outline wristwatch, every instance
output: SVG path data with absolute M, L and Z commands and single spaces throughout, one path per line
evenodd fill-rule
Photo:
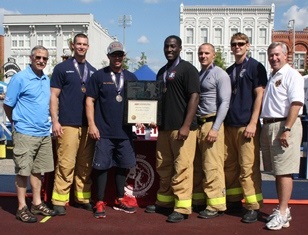
M 283 128 L 283 132 L 285 132 L 289 131 L 290 133 L 291 129 L 291 128 L 284 126 Z

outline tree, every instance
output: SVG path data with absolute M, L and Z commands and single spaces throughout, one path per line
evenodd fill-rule
M 141 52 L 141 56 L 139 61 L 138 62 L 138 66 L 136 70 L 143 66 L 143 65 L 147 64 L 147 55 L 146 57 L 145 52 Z
M 128 66 L 130 59 L 131 58 L 125 57 L 123 61 L 122 68 L 127 69 L 125 70 L 129 70 L 129 64 Z
M 220 48 L 217 48 L 216 53 L 215 62 L 214 60 L 215 65 L 219 66 L 220 67 L 225 70 L 226 68 L 226 64 L 225 60 L 222 55 L 222 52 Z

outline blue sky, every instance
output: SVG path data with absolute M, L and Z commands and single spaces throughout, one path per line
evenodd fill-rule
M 173 34 L 179 35 L 179 12 L 180 4 L 189 5 L 269 5 L 275 2 L 275 17 L 274 26 L 275 30 L 286 30 L 288 21 L 295 18 L 296 25 L 296 29 L 301 30 L 308 26 L 307 20 L 308 10 L 308 5 L 307 0 L 217 0 L 213 1 L 201 0 L 105 0 L 9 0 L 1 0 L 0 9 L 0 34 L 4 33 L 2 24 L 3 18 L 3 14 L 44 14 L 89 13 L 93 14 L 95 19 L 104 28 L 108 29 L 109 34 L 117 37 L 119 41 L 123 41 L 123 28 L 118 25 L 119 16 L 128 15 L 132 16 L 132 25 L 125 29 L 125 43 L 129 58 L 138 61 L 142 51 L 146 54 L 149 67 L 156 71 L 166 63 L 163 53 L 163 41 L 168 35 Z M 106 48 L 101 48 L 102 53 L 105 53 Z

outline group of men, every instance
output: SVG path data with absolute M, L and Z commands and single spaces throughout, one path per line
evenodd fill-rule
M 214 63 L 216 54 L 214 46 L 209 43 L 201 44 L 198 50 L 198 56 L 201 67 L 199 74 L 195 67 L 181 58 L 182 40 L 173 34 L 164 40 L 164 53 L 168 63 L 158 71 L 157 80 L 164 84 L 162 99 L 162 119 L 157 140 L 156 163 L 156 170 L 159 176 L 159 187 L 155 204 L 147 206 L 145 211 L 149 213 L 168 213 L 167 222 L 182 222 L 194 209 L 200 218 L 208 219 L 223 215 L 225 211 L 229 213 L 242 212 L 242 199 L 246 200 L 241 222 L 252 223 L 257 221 L 263 202 L 261 186 L 260 151 L 261 146 L 265 170 L 273 172 L 276 178 L 276 188 L 279 201 L 279 205 L 268 218 L 267 228 L 274 230 L 289 226 L 291 216 L 288 204 L 292 190 L 292 174 L 298 172 L 302 129 L 299 117 L 304 101 L 304 81 L 300 74 L 288 65 L 286 44 L 273 42 L 268 49 L 268 59 L 272 69 L 268 80 L 266 70 L 262 64 L 249 56 L 249 40 L 245 34 L 237 33 L 232 36 L 230 44 L 236 62 L 225 71 Z M 43 72 L 48 59 L 48 50 L 41 46 L 33 48 L 30 56 L 31 64 L 23 71 L 14 76 L 9 83 L 4 103 L 6 115 L 13 124 L 14 158 L 16 166 L 16 184 L 18 199 L 18 207 L 16 218 L 24 222 L 36 222 L 35 214 L 52 215 L 66 215 L 65 206 L 69 200 L 71 188 L 74 183 L 74 206 L 92 211 L 91 196 L 91 173 L 93 168 L 95 172 L 97 195 L 94 215 L 97 219 L 106 217 L 104 200 L 108 171 L 111 167 L 115 166 L 116 197 L 113 208 L 128 213 L 133 213 L 137 210 L 126 202 L 124 196 L 124 187 L 127 173 L 136 163 L 132 139 L 132 127 L 123 124 L 124 106 L 124 81 L 136 81 L 136 76 L 122 67 L 125 54 L 122 43 L 112 42 L 106 50 L 110 65 L 97 71 L 86 60 L 86 54 L 89 47 L 87 35 L 77 34 L 74 38 L 72 46 L 74 53 L 72 57 L 56 66 L 49 84 L 49 79 Z M 50 136 L 49 107 L 52 124 L 52 132 L 56 142 L 57 158 L 52 198 L 53 210 L 49 209 L 40 199 L 41 173 L 53 171 L 52 141 Z M 25 199 L 27 180 L 29 176 L 33 194 L 31 210 L 29 212 Z M 143 124 L 137 123 L 137 128 L 143 127 Z M 264 121 L 261 129 L 260 116 Z M 151 122 L 152 127 L 157 125 Z

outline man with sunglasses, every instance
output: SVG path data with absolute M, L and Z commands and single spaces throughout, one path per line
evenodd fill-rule
M 226 70 L 230 77 L 232 91 L 230 105 L 225 121 L 225 164 L 224 169 L 225 173 L 226 187 L 227 210 L 229 213 L 236 212 L 242 212 L 242 204 L 241 200 L 245 198 L 245 207 L 246 209 L 241 221 L 245 223 L 252 223 L 257 221 L 260 209 L 263 204 L 263 199 L 261 187 L 260 156 L 260 146 L 259 142 L 260 130 L 261 125 L 259 119 L 264 89 L 267 83 L 267 75 L 264 66 L 259 62 L 248 56 L 250 44 L 247 35 L 240 33 L 236 33 L 231 38 L 231 49 L 235 58 L 235 63 Z
M 92 182 L 90 177 L 92 169 L 92 163 L 95 141 L 88 136 L 88 126 L 85 111 L 85 101 L 86 83 L 96 70 L 86 59 L 86 54 L 89 48 L 88 37 L 84 34 L 80 33 L 74 36 L 72 45 L 74 56 L 55 66 L 51 80 L 51 89 L 50 110 L 52 121 L 52 126 L 53 136 L 57 138 L 57 163 L 55 173 L 54 186 L 52 194 L 52 203 L 58 215 L 66 215 L 65 205 L 69 201 L 71 188 L 74 182 L 74 206 L 91 211 L 92 211 L 92 206 L 90 202 L 91 196 L 91 186 Z
M 88 120 L 90 137 L 97 140 L 93 162 L 93 166 L 97 183 L 97 201 L 96 203 L 94 217 L 98 219 L 106 217 L 105 210 L 106 203 L 104 201 L 108 172 L 110 168 L 115 167 L 115 176 L 116 198 L 114 202 L 113 209 L 129 213 L 135 213 L 136 209 L 124 198 L 124 187 L 129 169 L 136 165 L 136 159 L 132 141 L 133 137 L 132 126 L 123 124 L 124 116 L 124 87 L 125 81 L 138 81 L 134 74 L 123 68 L 123 64 L 125 57 L 123 46 L 120 42 L 116 41 L 110 44 L 107 49 L 107 54 L 109 61 L 109 66 L 101 69 L 94 73 L 87 86 L 86 111 Z
M 46 66 L 48 59 L 48 52 L 46 48 L 42 46 L 37 46 L 32 49 L 30 58 L 31 62 L 26 69 L 14 75 L 8 84 L 7 91 L 4 102 L 4 108 L 6 115 L 12 124 L 13 129 L 12 136 L 14 144 L 13 153 L 16 177 L 15 183 L 18 201 L 18 207 L 16 215 L 16 219 L 20 220 L 27 223 L 33 223 L 38 220 L 33 214 L 41 214 L 47 216 L 54 216 L 56 213 L 45 205 L 41 200 L 41 173 L 50 172 L 54 170 L 54 165 L 52 147 L 50 132 L 49 109 L 50 83 L 48 76 L 44 74 L 43 70 Z M 27 206 L 25 198 L 27 189 L 28 178 L 30 178 L 30 183 L 32 190 L 32 203 L 30 211 Z

